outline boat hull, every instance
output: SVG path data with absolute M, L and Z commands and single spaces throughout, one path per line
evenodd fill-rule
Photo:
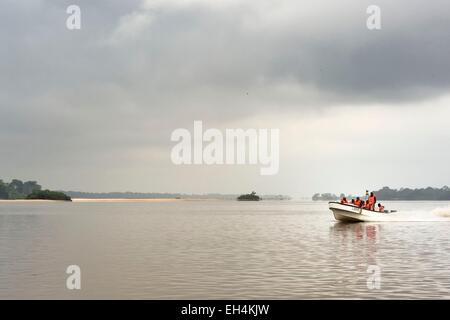
M 386 215 L 383 213 L 378 212 L 364 209 L 351 205 L 347 204 L 343 204 L 336 202 L 330 202 L 329 207 L 333 214 L 336 220 L 344 222 L 370 222 L 379 221 L 384 219 Z

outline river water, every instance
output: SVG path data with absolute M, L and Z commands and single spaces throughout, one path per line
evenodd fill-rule
M 272 201 L 250 202 L 218 201 L 181 201 L 168 202 L 62 203 L 57 202 L 27 203 L 0 203 L 0 298 L 87 299 L 242 299 L 381 298 L 450 298 L 450 202 L 398 202 L 386 203 L 386 207 L 400 209 L 401 222 L 341 224 L 335 221 L 325 202 Z M 81 290 L 68 290 L 66 268 L 71 265 L 78 265 L 81 271 Z

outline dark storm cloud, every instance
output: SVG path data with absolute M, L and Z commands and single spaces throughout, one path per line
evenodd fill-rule
M 24 98 L 30 99 L 47 91 L 73 92 L 78 90 L 80 102 L 72 99 L 66 103 L 86 105 L 82 92 L 88 87 L 121 91 L 124 100 L 131 101 L 144 108 L 156 108 L 160 104 L 174 108 L 184 108 L 172 97 L 175 93 L 190 106 L 208 103 L 208 108 L 214 108 L 213 101 L 223 96 L 236 97 L 237 104 L 245 103 L 239 97 L 241 93 L 254 89 L 263 100 L 273 100 L 274 104 L 283 97 L 276 93 L 270 94 L 265 90 L 288 82 L 293 86 L 290 104 L 305 105 L 357 102 L 364 103 L 423 99 L 446 93 L 450 84 L 449 69 L 450 5 L 449 1 L 430 1 L 425 7 L 422 1 L 377 1 L 382 10 L 382 30 L 370 31 L 365 28 L 367 2 L 347 1 L 337 4 L 320 1 L 315 5 L 321 10 L 312 9 L 298 1 L 280 1 L 280 6 L 291 7 L 298 16 L 292 15 L 281 16 L 290 10 L 277 13 L 275 4 L 263 11 L 268 1 L 233 2 L 228 6 L 218 6 L 206 1 L 191 1 L 189 5 L 174 5 L 183 1 L 146 1 L 157 4 L 145 7 L 138 1 L 93 1 L 78 2 L 82 10 L 82 31 L 71 32 L 65 29 L 65 8 L 70 2 L 45 2 L 25 4 L 3 3 L 1 14 L 1 34 L 4 46 L 0 56 L 2 68 L 1 86 L 9 92 L 13 104 Z M 305 103 L 300 99 L 304 91 L 312 88 L 316 94 Z M 250 102 L 249 108 L 259 105 L 258 99 Z M 148 21 L 141 26 L 134 25 L 139 19 Z
M 449 40 L 450 20 L 446 17 L 450 4 L 443 1 L 434 1 L 424 7 L 421 1 L 397 1 L 394 5 L 386 1 L 379 2 L 382 12 L 383 30 L 370 31 L 365 27 L 367 2 L 345 1 L 339 4 L 318 3 L 324 10 L 303 10 L 302 4 L 297 2 L 279 2 L 291 6 L 298 11 L 298 18 L 293 15 L 273 21 L 271 12 L 258 12 L 254 6 L 236 6 L 208 9 L 208 5 L 194 1 L 194 5 L 186 7 L 163 6 L 158 10 L 140 11 L 151 18 L 151 24 L 142 32 L 138 42 L 118 44 L 127 53 L 130 45 L 134 49 L 129 58 L 142 61 L 140 72 L 134 73 L 132 79 L 150 81 L 148 88 L 154 88 L 151 84 L 183 94 L 207 88 L 216 93 L 226 92 L 232 95 L 249 89 L 268 88 L 287 82 L 293 83 L 293 99 L 299 107 L 304 104 L 294 89 L 312 88 L 318 92 L 317 96 L 306 104 L 358 103 L 415 101 L 446 93 L 450 84 L 449 69 Z M 271 99 L 271 95 L 263 93 L 260 100 Z M 274 93 L 272 97 L 275 103 L 281 97 Z M 310 12 L 316 16 L 306 16 Z M 206 94 L 200 90 L 199 95 Z M 143 58 L 143 52 L 148 54 Z

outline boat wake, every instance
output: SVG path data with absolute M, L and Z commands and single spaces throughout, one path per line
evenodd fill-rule
M 381 216 L 379 221 L 385 221 L 422 222 L 450 222 L 450 206 L 448 207 L 444 207 L 436 208 L 432 210 L 408 210 L 391 213 L 384 215 L 382 218 Z
M 436 216 L 443 217 L 445 217 L 450 218 L 450 206 L 446 206 L 448 207 L 440 207 L 433 210 L 432 209 L 432 214 Z

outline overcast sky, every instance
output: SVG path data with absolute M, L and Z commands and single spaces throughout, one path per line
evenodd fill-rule
M 210 192 L 239 193 L 254 190 L 259 192 L 308 196 L 316 192 L 356 193 L 385 186 L 398 187 L 439 187 L 450 184 L 450 2 L 446 0 L 376 0 L 307 1 L 291 0 L 192 0 L 25 1 L 3 0 L 0 5 L 0 179 L 37 180 L 46 187 L 63 190 L 169 192 L 204 193 Z M 205 128 L 280 128 L 280 170 L 276 176 L 260 176 L 259 165 L 229 166 L 175 166 L 170 159 L 172 130 L 182 127 L 192 130 L 194 120 L 202 120 Z M 68 30 L 66 9 L 71 3 L 81 7 L 81 30 Z M 381 30 L 368 30 L 366 9 L 373 3 L 381 8 Z

